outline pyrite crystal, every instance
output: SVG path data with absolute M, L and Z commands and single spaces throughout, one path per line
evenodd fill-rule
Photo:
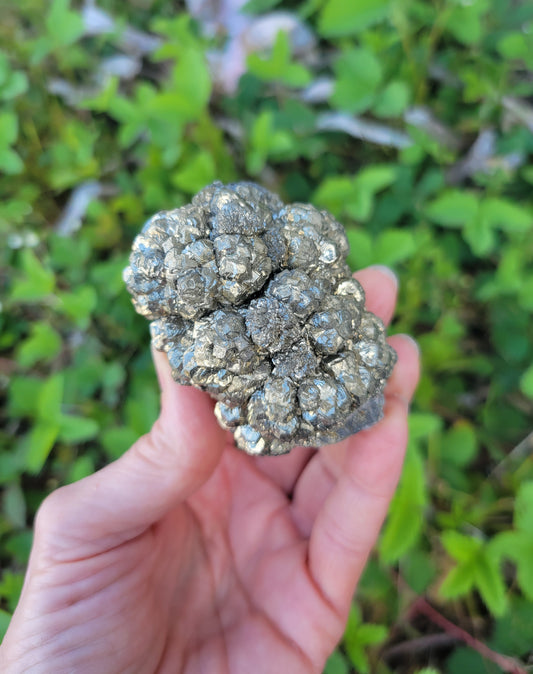
M 150 320 L 153 346 L 167 353 L 175 381 L 203 389 L 216 399 L 215 413 L 221 425 L 233 432 L 237 447 L 251 454 L 284 454 L 296 445 L 315 446 L 336 442 L 378 421 L 382 415 L 384 386 L 397 358 L 386 342 L 383 322 L 364 308 L 364 290 L 352 277 L 345 260 L 349 245 L 343 228 L 329 213 L 301 203 L 285 205 L 276 195 L 253 183 L 244 182 L 227 185 L 216 182 L 200 191 L 189 205 L 154 215 L 136 238 L 124 277 L 136 310 Z

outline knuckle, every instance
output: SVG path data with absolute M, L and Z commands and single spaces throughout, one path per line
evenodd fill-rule
M 40 505 L 35 518 L 35 530 L 36 536 L 51 531 L 61 526 L 63 515 L 67 509 L 67 487 L 60 487 L 47 496 Z

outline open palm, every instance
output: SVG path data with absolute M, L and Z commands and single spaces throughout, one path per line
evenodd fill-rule
M 0 651 L 0 669 L 7 674 L 32 672 L 120 674 L 132 672 L 195 672 L 220 673 L 320 672 L 344 630 L 352 594 L 383 520 L 400 473 L 406 441 L 407 408 L 418 378 L 418 355 L 415 345 L 404 336 L 389 339 L 400 357 L 387 387 L 385 418 L 373 428 L 318 451 L 299 447 L 284 457 L 250 457 L 235 449 L 230 435 L 218 427 L 212 412 L 212 401 L 200 391 L 174 384 L 164 354 L 154 354 L 162 392 L 162 413 L 151 432 L 139 440 L 122 458 L 90 477 L 53 493 L 44 503 L 37 517 L 35 540 L 21 600 Z M 393 312 L 396 289 L 393 279 L 378 269 L 369 269 L 357 275 L 367 293 L 367 307 L 388 322 Z

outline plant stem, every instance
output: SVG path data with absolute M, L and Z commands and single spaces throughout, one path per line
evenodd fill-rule
M 422 596 L 414 601 L 409 611 L 411 620 L 415 615 L 424 615 L 432 622 L 440 627 L 449 635 L 462 641 L 468 646 L 479 653 L 483 657 L 493 662 L 497 665 L 505 672 L 512 674 L 527 674 L 527 670 L 517 661 L 513 658 L 501 654 L 491 649 L 485 644 L 460 627 L 456 625 L 446 618 L 427 602 Z

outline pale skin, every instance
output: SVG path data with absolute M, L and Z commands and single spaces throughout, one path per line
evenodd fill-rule
M 398 335 L 388 340 L 400 356 L 386 390 L 385 418 L 377 425 L 344 441 L 318 450 L 299 448 L 282 457 L 250 457 L 234 448 L 231 436 L 217 425 L 209 397 L 200 391 L 174 383 L 164 354 L 153 354 L 161 389 L 161 415 L 150 432 L 138 440 L 120 459 L 91 476 L 52 493 L 42 504 L 36 519 L 34 544 L 21 599 L 0 650 L 0 670 L 5 674 L 53 674 L 214 673 L 221 674 L 320 673 L 342 635 L 354 591 L 379 532 L 400 475 L 407 438 L 407 410 L 419 377 L 418 349 L 410 337 Z M 368 308 L 389 323 L 394 308 L 397 288 L 393 277 L 379 268 L 369 268 L 356 275 L 366 290 Z

